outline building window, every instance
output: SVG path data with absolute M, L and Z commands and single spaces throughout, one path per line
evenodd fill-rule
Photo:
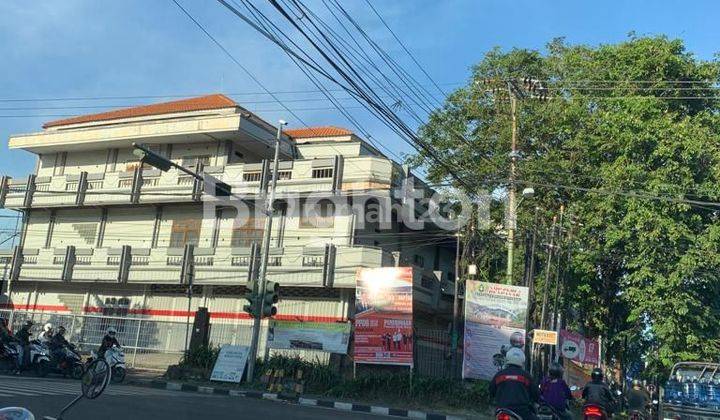
M 181 165 L 182 166 L 189 169 L 194 169 L 199 161 L 204 166 L 210 166 L 210 155 L 203 155 L 201 156 L 187 156 L 182 158 Z
M 264 229 L 264 218 L 257 218 L 253 216 L 249 216 L 243 225 L 239 227 L 234 227 L 233 229 L 231 241 L 231 246 L 236 247 L 250 247 L 253 242 L 261 243 Z
M 290 170 L 279 170 L 278 173 L 278 180 L 290 180 L 292 177 L 292 171 Z
M 414 255 L 413 260 L 413 264 L 420 267 L 424 267 L 424 257 L 420 255 Z
M 312 178 L 332 178 L 333 176 L 333 170 L 332 166 L 327 168 L 314 168 L 312 171 Z
M 305 203 L 300 219 L 299 226 L 301 228 L 330 228 L 334 227 L 335 210 L 335 206 L 333 202 L 328 200 L 320 200 L 322 201 L 311 203 Z
M 188 219 L 186 220 L 174 220 L 171 230 L 171 235 L 169 247 L 172 248 L 181 248 L 188 244 L 198 245 L 200 236 L 201 220 Z
M 258 171 L 254 172 L 244 172 L 243 175 L 243 181 L 246 182 L 260 182 L 262 178 L 262 173 Z

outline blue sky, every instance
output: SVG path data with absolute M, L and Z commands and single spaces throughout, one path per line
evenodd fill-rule
M 234 93 L 257 92 L 261 90 L 190 22 L 170 0 L 127 0 L 123 1 L 73 0 L 34 2 L 22 0 L 2 0 L 0 9 L 0 100 L 12 99 L 194 94 L 216 92 Z M 710 59 L 718 52 L 720 1 L 694 1 L 691 6 L 682 1 L 599 1 L 561 0 L 552 2 L 481 0 L 428 1 L 424 0 L 370 0 L 436 81 L 449 90 L 467 80 L 470 68 L 493 46 L 541 48 L 554 37 L 563 36 L 571 43 L 599 44 L 622 41 L 631 30 L 639 34 L 663 34 L 684 39 L 689 50 L 701 58 Z M 213 0 L 179 0 L 215 36 L 272 91 L 302 90 L 314 88 L 284 54 Z M 35 157 L 23 151 L 7 151 L 7 139 L 11 134 L 39 131 L 43 121 L 56 117 L 28 117 L 40 114 L 61 115 L 95 112 L 103 109 L 67 109 L 80 106 L 123 106 L 153 101 L 148 99 L 98 101 L 26 102 L 0 102 L 0 173 L 21 177 L 32 171 Z M 420 74 L 362 0 L 345 0 L 344 4 L 379 43 L 423 80 Z M 353 110 L 377 141 L 398 152 L 407 152 L 408 148 L 378 122 L 354 108 Z M 349 125 L 338 112 L 330 110 L 297 112 L 310 125 Z M 294 126 L 301 125 L 285 112 L 261 111 L 260 115 L 272 122 L 283 117 Z M 279 105 L 253 103 L 245 106 L 252 110 L 277 110 Z M 233 96 L 240 103 L 270 99 L 259 95 Z M 325 102 L 299 103 L 293 106 L 300 108 L 330 106 Z M 312 94 L 281 96 L 285 99 L 319 98 Z M 317 11 L 323 8 L 321 1 L 306 0 Z M 56 107 L 61 109 L 6 109 Z

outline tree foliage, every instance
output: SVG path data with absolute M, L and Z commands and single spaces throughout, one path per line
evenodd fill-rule
M 563 296 L 569 323 L 589 334 L 607 336 L 609 357 L 630 361 L 644 354 L 653 367 L 664 368 L 681 359 L 717 359 L 720 330 L 720 238 L 719 207 L 706 202 L 720 202 L 720 116 L 718 84 L 720 68 L 718 61 L 701 61 L 686 51 L 682 41 L 659 37 L 632 37 L 619 44 L 595 46 L 569 45 L 560 38 L 549 43 L 545 52 L 521 49 L 491 51 L 475 66 L 468 85 L 450 94 L 442 108 L 433 113 L 420 134 L 463 179 L 473 180 L 478 190 L 496 191 L 507 187 L 510 144 L 510 102 L 497 92 L 489 92 L 486 80 L 522 79 L 529 76 L 541 79 L 549 89 L 550 101 L 523 99 L 518 104 L 520 161 L 518 165 L 518 187 L 533 186 L 545 225 L 562 202 L 577 223 L 572 226 L 571 261 L 566 271 L 567 288 Z M 415 155 L 413 163 L 425 166 L 431 180 L 438 182 L 450 179 L 441 165 L 432 165 L 427 156 Z M 522 205 L 518 217 L 520 227 L 532 225 L 533 205 Z M 506 253 L 500 245 L 487 248 L 490 260 L 501 261 Z M 483 274 L 498 280 L 502 273 Z M 535 281 L 542 287 L 542 274 Z

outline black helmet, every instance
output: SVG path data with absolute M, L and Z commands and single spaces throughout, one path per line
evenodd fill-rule
M 27 328 L 27 329 L 31 328 L 34 324 L 35 323 L 31 320 L 28 320 L 23 324 L 23 328 Z
M 603 380 L 603 373 L 601 369 L 599 368 L 594 368 L 591 374 L 591 379 L 594 381 L 599 382 Z
M 554 379 L 558 379 L 562 378 L 564 370 L 562 366 L 558 363 L 554 363 L 550 365 L 549 373 L 550 377 Z
M 59 326 L 56 334 L 63 335 L 66 331 L 66 329 L 63 325 Z

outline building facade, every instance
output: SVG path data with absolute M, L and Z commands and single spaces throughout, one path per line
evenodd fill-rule
M 240 323 L 249 321 L 242 309 L 254 241 L 261 242 L 264 219 L 254 209 L 268 187 L 277 128 L 220 94 L 47 122 L 41 132 L 12 136 L 8 147 L 37 155 L 36 172 L 25 179 L 3 178 L 0 187 L 0 207 L 23 212 L 24 223 L 18 248 L 0 251 L 0 256 L 9 266 L 2 307 L 62 313 L 133 316 L 164 320 L 184 320 L 187 315 L 186 285 L 181 278 L 185 244 L 194 244 L 194 285 L 191 311 L 207 306 L 214 322 Z M 415 268 L 415 312 L 438 328 L 446 327 L 452 308 L 451 283 L 454 279 L 454 236 L 432 224 L 411 229 L 397 216 L 408 200 L 397 193 L 407 183 L 408 171 L 351 132 L 335 126 L 286 130 L 282 136 L 267 278 L 282 285 L 277 318 L 329 322 L 348 320 L 353 315 L 355 275 L 359 268 L 405 265 Z M 174 169 L 164 172 L 141 164 L 131 150 L 134 142 L 143 144 L 189 170 L 197 170 L 229 185 L 236 200 L 214 198 L 193 177 Z M 411 185 L 427 190 L 418 180 Z

